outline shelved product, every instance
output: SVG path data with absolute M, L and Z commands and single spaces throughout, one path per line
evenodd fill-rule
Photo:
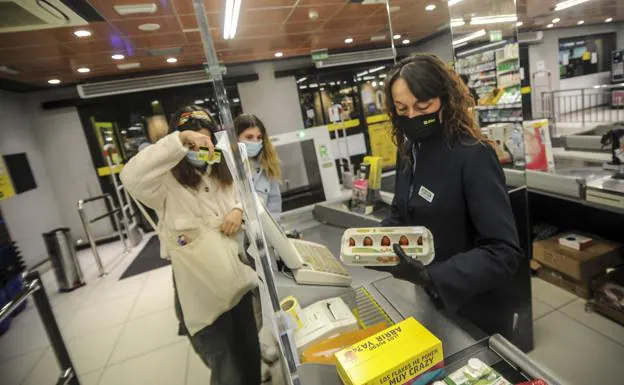
M 469 77 L 468 87 L 474 89 L 479 97 L 480 98 L 492 91 L 497 86 L 495 54 L 494 51 L 489 51 L 482 53 L 473 55 L 463 58 L 458 59 L 456 66 L 457 72 L 463 75 L 468 75 Z

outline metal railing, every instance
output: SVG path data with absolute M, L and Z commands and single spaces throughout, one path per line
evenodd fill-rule
M 24 288 L 15 298 L 0 309 L 0 322 L 11 315 L 15 310 L 31 296 L 42 322 L 54 353 L 56 357 L 62 372 L 56 383 L 58 385 L 80 385 L 75 369 L 64 341 L 59 327 L 57 323 L 48 297 L 42 283 L 38 272 L 34 271 L 27 274 L 24 283 Z
M 584 88 L 541 92 L 537 101 L 538 105 L 534 107 L 534 118 L 546 118 L 556 125 L 558 123 L 577 123 L 581 126 L 592 126 L 597 124 L 624 121 L 624 89 L 621 89 L 623 85 L 603 85 L 590 88 Z
M 88 240 L 95 259 L 99 274 L 101 276 L 105 275 L 106 273 L 97 249 L 96 243 L 91 231 L 90 224 L 105 218 L 112 217 L 114 221 L 119 237 L 123 242 L 124 248 L 124 252 L 128 252 L 129 250 L 127 239 L 123 235 L 122 230 L 118 216 L 120 209 L 116 208 L 113 200 L 109 193 L 81 200 L 79 200 L 77 204 L 78 212 L 80 217 Z M 85 212 L 85 204 L 91 202 L 97 201 L 100 200 L 107 200 L 111 211 L 105 213 L 89 220 Z

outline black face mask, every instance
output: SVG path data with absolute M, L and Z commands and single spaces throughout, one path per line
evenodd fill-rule
M 415 143 L 420 143 L 438 134 L 442 133 L 443 127 L 439 117 L 439 111 L 410 118 L 403 116 L 399 116 L 398 121 L 399 127 L 406 137 L 411 141 Z

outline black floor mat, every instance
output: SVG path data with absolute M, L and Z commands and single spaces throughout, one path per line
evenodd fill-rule
M 125 272 L 121 275 L 120 280 L 152 270 L 169 265 L 171 262 L 160 257 L 160 243 L 158 237 L 154 235 L 147 243 L 131 264 L 128 267 Z

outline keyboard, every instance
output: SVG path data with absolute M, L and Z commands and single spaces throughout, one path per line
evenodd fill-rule
M 346 268 L 341 262 L 337 260 L 328 248 L 322 245 L 295 240 L 291 240 L 297 252 L 304 262 L 303 267 L 294 271 L 295 280 L 299 283 L 338 286 L 350 286 L 351 282 L 351 278 Z

